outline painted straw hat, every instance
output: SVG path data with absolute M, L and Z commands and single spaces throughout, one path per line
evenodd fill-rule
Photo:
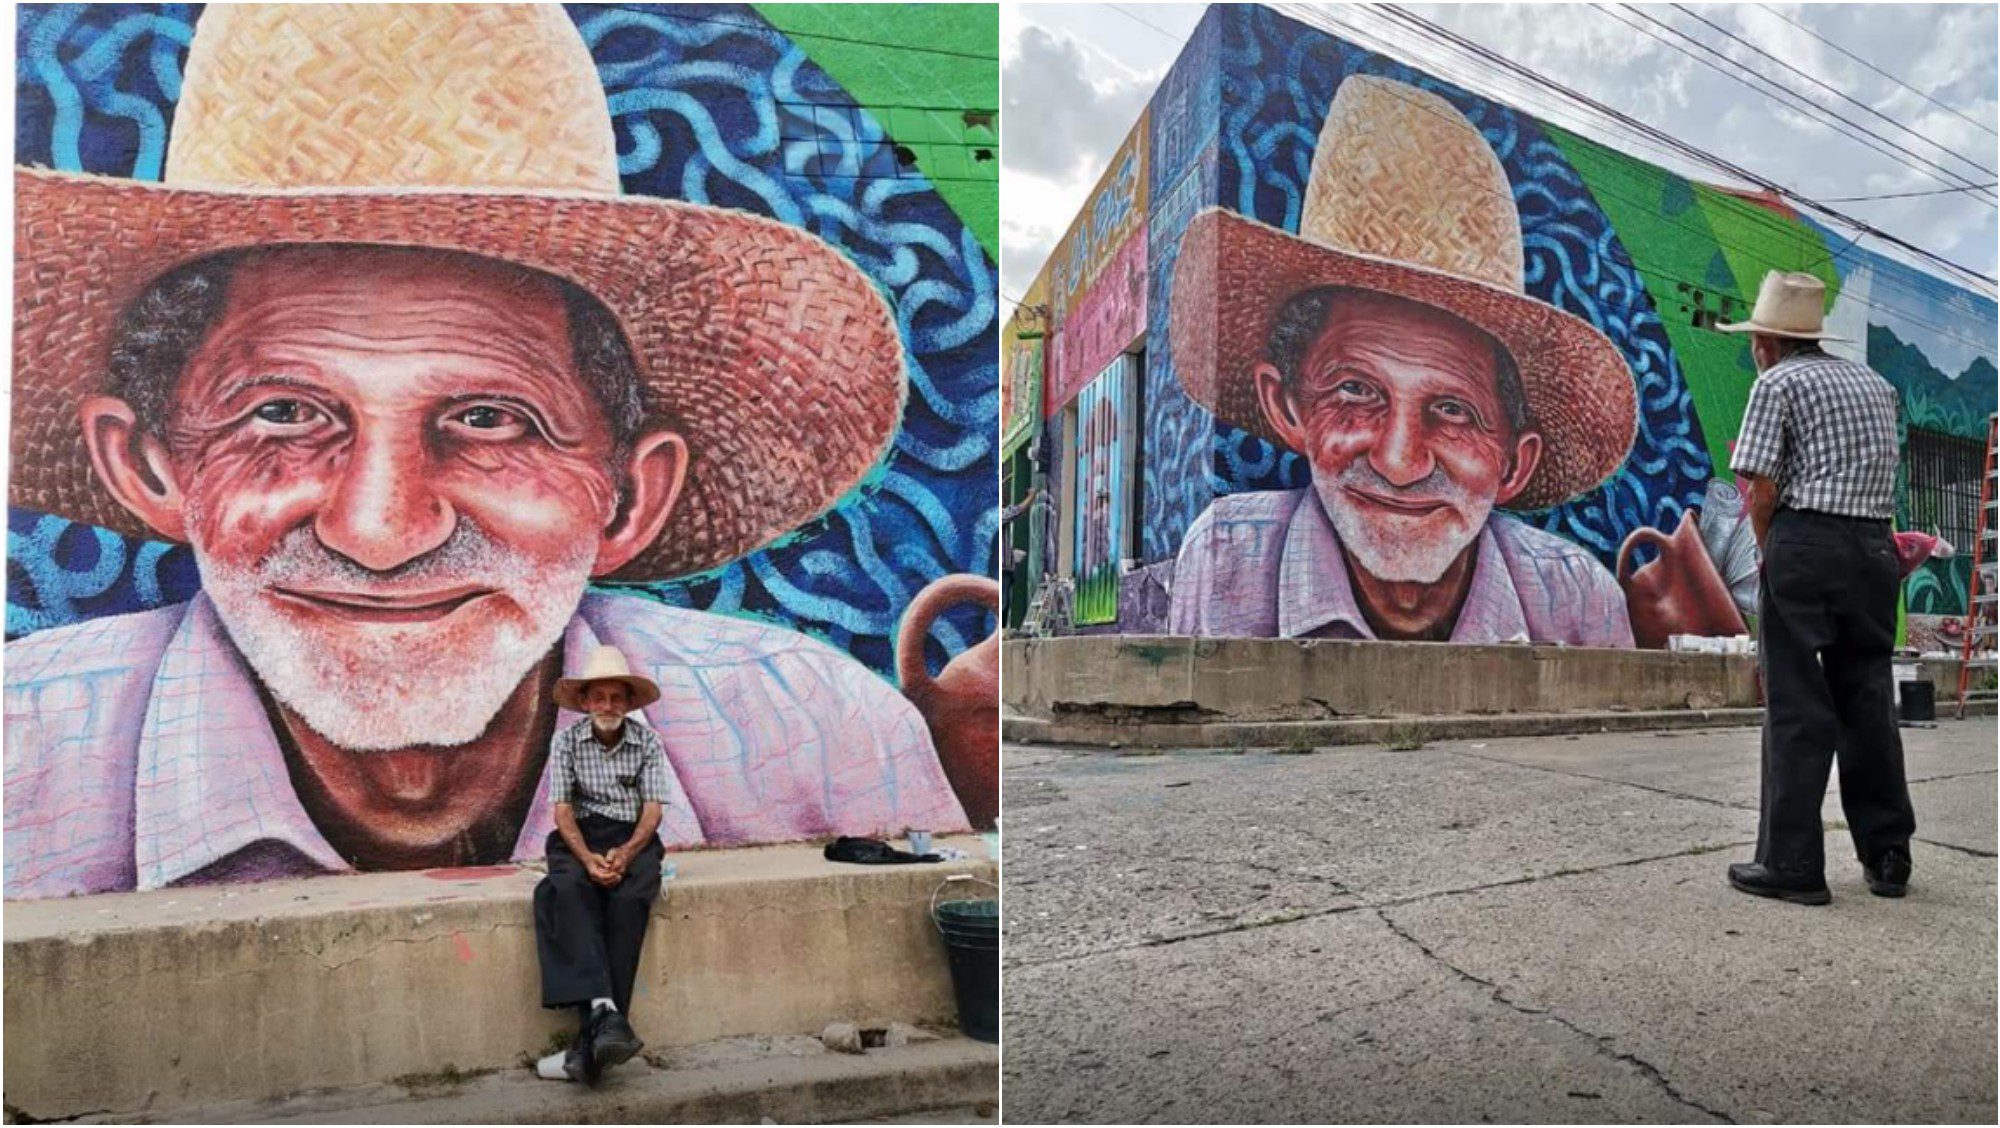
M 1533 426 L 1544 436 L 1544 456 L 1532 479 L 1508 507 L 1524 511 L 1551 507 L 1589 491 L 1616 472 L 1628 453 L 1636 430 L 1636 392 L 1631 372 L 1612 342 L 1585 321 L 1525 295 L 1520 221 L 1504 170 L 1478 130 L 1447 101 L 1424 90 L 1373 76 L 1352 76 L 1339 87 L 1316 146 L 1297 235 L 1215 208 L 1195 216 L 1182 241 L 1174 279 L 1171 320 L 1175 366 L 1190 396 L 1227 423 L 1280 443 L 1262 415 L 1254 385 L 1254 366 L 1266 359 L 1269 336 L 1280 309 L 1294 294 L 1338 285 L 1403 297 L 1453 314 L 1494 336 L 1516 361 Z
M 892 440 L 907 393 L 901 342 L 890 310 L 866 277 L 829 245 L 804 230 L 734 210 L 619 194 L 618 157 L 607 102 L 586 45 L 558 5 L 209 5 L 190 51 L 161 184 L 17 168 L 16 364 L 11 503 L 134 535 L 153 536 L 95 480 L 78 421 L 79 400 L 103 386 L 110 340 L 120 312 L 155 277 L 184 262 L 226 250 L 285 244 L 373 244 L 437 248 L 500 259 L 562 277 L 593 293 L 619 318 L 634 352 L 649 418 L 669 417 L 690 442 L 691 462 L 679 502 L 659 537 L 615 578 L 662 579 L 704 570 L 748 553 L 830 508 L 874 466 Z
M 645 677 L 633 674 L 622 651 L 612 645 L 599 645 L 588 655 L 583 669 L 573 676 L 558 678 L 554 693 L 555 700 L 561 708 L 585 714 L 589 711 L 583 699 L 584 692 L 591 683 L 601 681 L 618 681 L 625 684 L 631 696 L 629 711 L 638 711 L 659 700 L 661 693 L 656 683 Z

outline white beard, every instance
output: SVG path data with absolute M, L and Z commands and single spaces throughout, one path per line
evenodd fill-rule
M 462 517 L 448 543 L 400 571 L 398 579 L 476 580 L 519 606 L 508 618 L 484 624 L 468 639 L 459 627 L 447 636 L 436 623 L 349 624 L 337 630 L 315 631 L 278 608 L 264 593 L 273 583 L 291 587 L 365 590 L 378 576 L 323 549 L 309 528 L 294 529 L 267 558 L 246 569 L 219 564 L 194 544 L 202 585 L 233 642 L 271 693 L 326 740 L 351 751 L 387 751 L 419 745 L 458 746 L 478 738 L 522 681 L 563 635 L 587 585 L 596 547 L 585 542 L 573 556 L 549 565 L 498 545 Z
M 1390 582 L 1434 583 L 1441 578 L 1484 528 L 1493 506 L 1493 497 L 1476 497 L 1437 471 L 1414 486 L 1398 488 L 1386 482 L 1362 458 L 1357 458 L 1343 473 L 1325 477 L 1316 466 L 1313 471 L 1314 489 L 1344 547 L 1361 567 L 1377 579 Z M 1342 488 L 1349 483 L 1383 496 L 1445 501 L 1451 523 L 1441 535 L 1426 539 L 1398 531 L 1372 513 L 1361 513 Z

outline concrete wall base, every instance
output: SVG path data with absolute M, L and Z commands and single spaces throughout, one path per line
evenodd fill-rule
M 539 873 L 521 867 L 359 875 L 7 904 L 5 916 L 5 1103 L 12 1119 L 139 1113 L 379 1082 L 451 1068 L 464 1072 L 513 1066 L 574 1026 L 574 1016 L 541 1009 L 530 900 Z M 827 863 L 813 845 L 675 854 L 681 873 L 655 912 L 634 998 L 633 1025 L 654 1048 L 739 1036 L 816 1033 L 833 1021 L 953 1025 L 956 1013 L 944 947 L 926 912 L 931 893 L 950 872 L 995 877 L 990 861 L 891 868 Z M 981 841 L 969 836 L 949 843 L 983 858 Z
M 1495 715 L 1421 716 L 1325 721 L 1184 723 L 1180 724 L 1087 723 L 1009 715 L 1003 717 L 1002 736 L 1007 742 L 1121 750 L 1287 748 L 1301 750 L 1364 744 L 1390 746 L 1448 740 L 1480 740 L 1579 734 L 1761 726 L 1763 709 L 1747 709 L 1502 714 Z M 1993 698 L 1968 702 L 1967 717 L 1995 716 Z M 1939 719 L 1949 718 L 1954 711 L 1940 707 Z
M 1080 729 L 1092 726 L 1210 725 L 1240 722 L 1342 722 L 1357 719 L 1752 709 L 1760 705 L 1755 656 L 1563 647 L 1491 646 L 1332 640 L 1207 639 L 1118 635 L 1007 641 L 1002 648 L 1003 691 L 1008 707 L 1022 715 Z M 1940 708 L 1956 694 L 1957 661 L 1922 659 L 1920 673 L 1936 686 Z

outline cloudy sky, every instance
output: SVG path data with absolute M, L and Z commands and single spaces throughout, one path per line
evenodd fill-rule
M 1692 9 L 1712 23 L 1975 163 L 1944 153 L 1710 29 L 1671 5 L 1644 5 L 1636 11 L 1711 44 L 1963 179 L 1944 182 L 1904 154 L 1881 155 L 1801 112 L 1752 91 L 1696 60 L 1703 53 L 1620 5 L 1411 4 L 1408 10 L 1706 151 L 1816 199 L 1938 191 L 1948 183 L 1994 184 L 2000 140 L 1995 135 L 2000 66 L 1996 61 L 1997 9 L 1990 5 L 1706 5 Z M 1008 296 L 1025 290 L 1202 15 L 1201 4 L 1030 4 L 1003 6 L 1002 290 Z M 1995 207 L 1975 194 L 1953 193 L 1834 203 L 1833 207 L 1992 277 L 2000 249 Z M 1341 35 L 1695 178 L 1724 183 L 1728 178 L 1613 137 L 1602 126 L 1500 77 L 1469 77 L 1450 52 L 1419 42 L 1376 13 L 1340 5 L 1315 5 L 1356 30 Z M 1788 17 L 1950 108 L 1941 108 L 1791 26 Z M 1892 247 L 1871 239 L 1864 245 L 1894 255 Z M 1679 45 L 1679 51 L 1631 25 Z

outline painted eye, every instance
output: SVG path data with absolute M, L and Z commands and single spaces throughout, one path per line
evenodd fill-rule
M 459 420 L 464 424 L 475 429 L 493 429 L 505 426 L 513 420 L 509 414 L 496 407 L 488 406 L 478 406 L 466 410 L 459 415 Z
M 1433 410 L 1440 417 L 1449 422 L 1458 423 L 1472 423 L 1477 421 L 1477 416 L 1468 405 L 1454 400 L 1444 400 L 1434 405 Z
M 446 428 L 465 436 L 483 440 L 509 439 L 528 433 L 532 428 L 520 412 L 494 404 L 474 404 L 461 409 L 446 419 Z
M 1357 379 L 1346 379 L 1336 385 L 1334 389 L 1335 395 L 1350 402 L 1366 401 L 1376 398 L 1375 389 L 1367 382 Z
M 264 403 L 255 408 L 253 413 L 258 420 L 272 425 L 286 427 L 299 427 L 311 424 L 323 416 L 317 408 L 301 400 L 293 399 L 279 399 Z

